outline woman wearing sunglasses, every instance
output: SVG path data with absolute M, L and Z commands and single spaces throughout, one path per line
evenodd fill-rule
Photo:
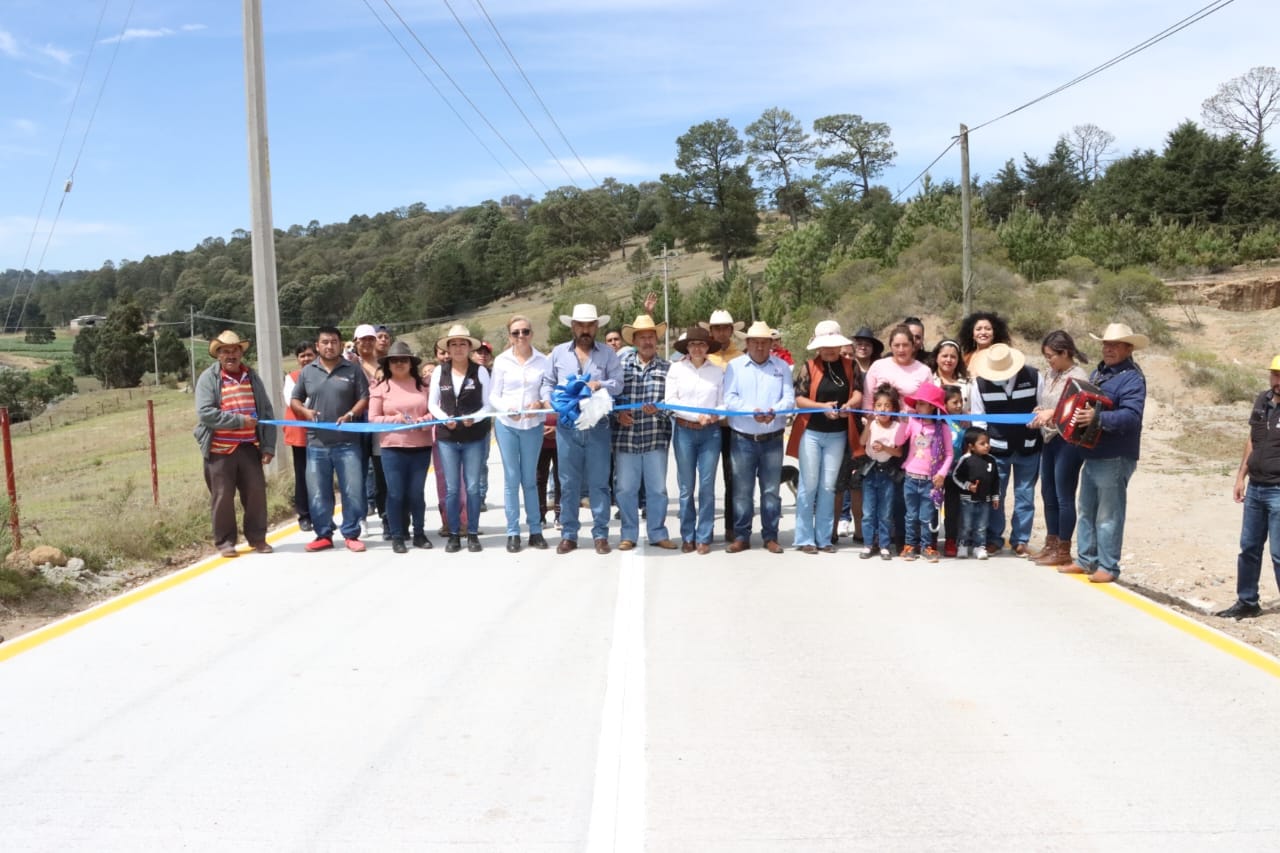
M 537 483 L 537 465 L 542 446 L 544 415 L 528 412 L 545 406 L 540 400 L 541 379 L 550 369 L 550 359 L 532 347 L 532 322 L 524 315 L 515 315 L 507 323 L 510 346 L 496 357 L 493 366 L 490 401 L 494 411 L 505 413 L 495 418 L 495 429 L 504 470 L 504 504 L 507 532 L 507 550 L 512 553 L 520 551 L 522 546 L 519 519 L 520 499 L 523 494 L 529 546 L 540 549 L 548 548 L 542 532 L 542 518 Z

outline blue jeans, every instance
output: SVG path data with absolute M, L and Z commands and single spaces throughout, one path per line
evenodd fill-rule
M 480 511 L 480 472 L 483 466 L 485 443 L 490 439 L 487 435 L 483 438 L 467 442 L 437 441 L 441 467 L 444 472 L 446 488 L 446 522 L 451 535 L 461 534 L 461 494 L 465 482 L 467 514 L 467 534 L 477 534 Z
M 1079 566 L 1090 569 L 1101 569 L 1117 577 L 1120 573 L 1120 563 L 1127 498 L 1127 485 L 1136 467 L 1137 459 L 1117 457 L 1104 459 L 1086 459 L 1081 473 L 1077 530 L 1077 549 Z
M 523 492 L 526 520 L 530 534 L 539 534 L 543 531 L 537 484 L 537 463 L 541 452 L 543 433 L 541 425 L 528 429 L 517 429 L 500 422 L 495 422 L 495 431 L 504 470 L 504 507 L 508 537 L 520 535 L 519 519 L 520 497 Z
M 326 445 L 309 442 L 307 449 L 307 483 L 313 527 L 317 538 L 332 538 L 334 531 L 333 479 L 336 473 L 343 512 L 341 532 L 345 539 L 358 539 L 365 510 L 365 456 L 358 440 L 334 445 Z
M 890 548 L 895 485 L 891 477 L 874 470 L 862 479 L 863 508 L 862 521 L 864 545 L 868 547 Z
M 1250 604 L 1257 604 L 1259 600 L 1259 584 L 1263 546 L 1269 536 L 1273 570 L 1280 586 L 1280 485 L 1258 485 L 1249 483 L 1245 495 L 1240 542 L 1240 552 L 1237 562 L 1237 596 L 1240 601 Z
M 616 452 L 615 457 L 615 496 L 621 519 L 620 540 L 638 542 L 640 497 L 642 487 L 646 496 L 647 541 L 653 543 L 670 539 L 666 523 L 669 501 L 666 484 L 668 461 L 668 448 L 641 453 Z
M 1040 469 L 1040 456 L 1036 454 L 1019 455 L 1014 454 L 1004 457 L 994 457 L 999 475 L 999 490 L 1000 506 L 991 510 L 989 514 L 987 541 L 1002 542 L 1006 526 L 1005 510 L 1010 504 L 1007 498 L 1010 475 L 1012 470 L 1014 496 L 1011 509 L 1012 527 L 1008 544 L 1012 547 L 1021 544 L 1025 545 L 1030 541 L 1035 509 L 1035 489 Z
M 835 486 L 848 442 L 848 431 L 826 432 L 806 429 L 800 441 L 799 454 L 799 483 L 796 497 L 795 546 L 830 546 L 834 521 Z
M 921 479 L 907 475 L 903 484 L 905 507 L 905 544 L 921 548 L 932 546 L 933 538 L 932 526 L 935 510 L 931 498 L 933 486 L 931 479 Z
M 962 495 L 960 499 L 961 517 L 961 527 L 959 537 L 959 545 L 966 546 L 980 547 L 985 545 L 990 505 L 989 501 L 979 501 L 967 500 Z
M 678 425 L 674 427 L 673 444 L 679 490 L 679 511 L 681 541 L 708 544 L 712 542 L 715 514 L 715 476 L 720 449 L 720 429 L 713 425 L 698 429 L 685 428 Z M 696 506 L 694 498 L 695 485 L 697 490 Z
M 1077 448 L 1059 437 L 1055 437 L 1044 445 L 1040 462 L 1041 494 L 1047 534 L 1068 541 L 1073 538 L 1076 522 L 1076 496 L 1082 459 Z
M 781 435 L 764 442 L 757 442 L 735 431 L 731 435 L 731 454 L 734 480 L 733 503 L 734 538 L 749 542 L 754 515 L 754 492 L 758 481 L 761 494 L 760 512 L 762 537 L 765 542 L 777 541 L 781 512 L 780 486 L 783 455 L 783 441 Z
M 556 437 L 560 487 L 561 537 L 566 540 L 577 541 L 580 529 L 579 514 L 579 498 L 585 494 L 589 499 L 592 516 L 592 539 L 607 538 L 610 519 L 610 496 L 609 479 L 611 447 L 611 430 L 605 418 L 593 428 L 583 431 L 566 426 L 556 428 Z
M 413 532 L 420 534 L 425 533 L 425 483 L 433 448 L 426 446 L 405 448 L 383 447 L 381 453 L 381 461 L 387 487 L 386 502 L 386 519 L 393 539 L 408 539 L 407 522 L 411 521 Z

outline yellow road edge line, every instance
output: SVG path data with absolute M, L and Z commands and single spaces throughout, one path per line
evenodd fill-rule
M 219 557 L 210 558 L 107 600 L 89 609 L 41 627 L 7 642 L 0 643 L 0 663 L 121 610 L 184 583 L 231 562 L 233 558 Z M 296 521 L 267 535 L 267 542 L 277 541 L 299 531 Z
M 1113 583 L 1093 584 L 1084 576 L 1073 576 L 1076 580 L 1094 587 L 1116 599 L 1152 616 L 1170 626 L 1206 643 L 1223 652 L 1274 677 L 1280 677 L 1280 660 L 1212 627 L 1151 600 L 1138 593 Z

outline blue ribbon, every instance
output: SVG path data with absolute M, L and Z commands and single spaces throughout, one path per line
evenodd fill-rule
M 466 420 L 525 415 L 547 415 L 546 409 L 526 409 L 514 411 L 494 411 L 462 417 L 421 421 L 409 424 L 371 423 L 364 422 L 343 424 L 282 419 L 260 420 L 261 424 L 356 433 L 380 433 L 412 430 Z M 1028 425 L 1033 416 L 1027 413 L 997 414 L 924 415 L 912 412 L 891 412 L 885 413 L 862 409 L 838 409 L 843 414 L 886 415 L 903 418 L 910 417 L 951 422 L 979 422 L 1018 425 Z M 580 389 L 571 387 L 572 380 L 564 386 L 557 386 L 557 392 L 564 391 L 558 408 L 554 392 L 551 409 L 570 426 L 576 421 L 580 401 L 591 394 L 588 389 L 584 396 L 572 397 L 586 389 L 585 381 Z M 652 404 L 661 410 L 705 414 L 720 417 L 752 417 L 756 412 L 696 407 L 660 402 Z M 824 414 L 832 410 L 825 408 L 792 408 L 772 411 L 775 416 L 799 414 Z M 639 410 L 648 403 L 628 403 L 614 406 L 614 412 Z

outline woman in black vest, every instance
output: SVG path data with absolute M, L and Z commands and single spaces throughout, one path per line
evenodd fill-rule
M 467 547 L 470 552 L 482 551 L 478 535 L 481 474 L 490 427 L 490 419 L 481 416 L 490 411 L 488 370 L 470 360 L 471 351 L 481 345 L 465 326 L 456 323 L 436 345 L 448 354 L 431 375 L 428 405 L 433 417 L 447 422 L 437 426 L 436 439 L 446 483 L 446 521 L 449 533 L 445 550 L 448 554 L 460 551 L 460 494 L 465 486 L 467 499 Z

